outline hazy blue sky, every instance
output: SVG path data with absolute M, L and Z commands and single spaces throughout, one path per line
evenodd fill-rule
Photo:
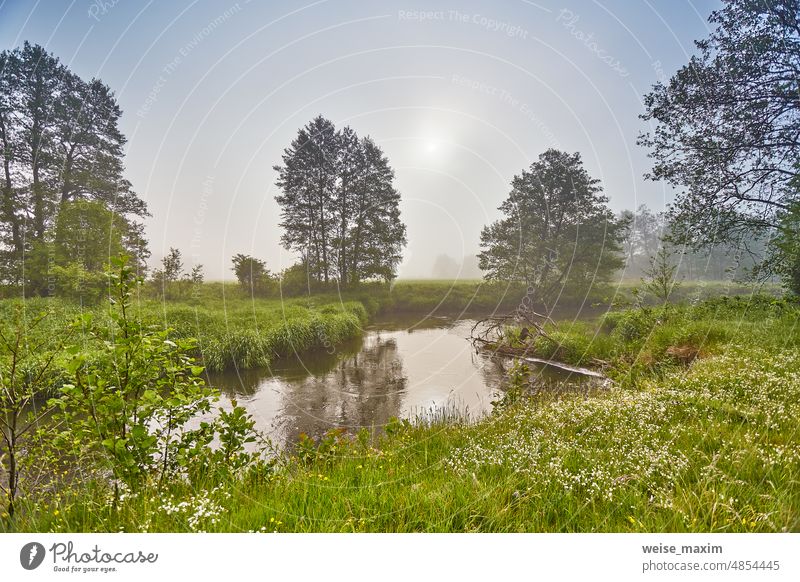
M 548 147 L 580 152 L 590 173 L 600 178 L 615 210 L 646 204 L 660 210 L 672 195 L 663 185 L 643 181 L 648 159 L 634 141 L 645 125 L 639 118 L 642 96 L 659 77 L 668 76 L 693 53 L 693 40 L 707 35 L 707 16 L 720 2 L 708 0 L 624 0 L 391 2 L 328 0 L 314 2 L 250 1 L 136 2 L 132 0 L 0 1 L 0 47 L 9 49 L 27 40 L 44 45 L 81 76 L 101 78 L 114 89 L 124 112 L 122 127 L 128 138 L 127 175 L 154 215 L 146 225 L 155 264 L 171 245 L 183 250 L 186 265 L 202 262 L 209 278 L 231 278 L 230 257 L 238 252 L 255 254 L 276 270 L 294 259 L 280 248 L 274 166 L 298 129 L 318 113 L 376 139 L 393 163 L 409 240 L 400 276 L 429 276 L 435 256 L 443 252 L 457 258 L 477 252 L 480 227 L 498 217 L 496 208 L 508 194 L 510 180 Z

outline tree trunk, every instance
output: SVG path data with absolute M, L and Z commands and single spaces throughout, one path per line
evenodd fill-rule
M 5 120 L 0 116 L 0 139 L 2 139 L 3 153 L 4 184 L 3 187 L 3 212 L 11 228 L 11 234 L 13 251 L 15 260 L 20 260 L 23 253 L 23 244 L 19 219 L 16 215 L 14 207 L 13 185 L 11 177 L 10 156 L 11 148 L 8 139 Z

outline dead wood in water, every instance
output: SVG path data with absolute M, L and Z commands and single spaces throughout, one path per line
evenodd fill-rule
M 533 340 L 538 336 L 543 337 L 552 343 L 556 343 L 545 331 L 543 325 L 533 318 L 539 318 L 544 322 L 548 321 L 555 324 L 548 316 L 531 311 L 519 311 L 508 315 L 494 316 L 477 321 L 473 326 L 471 330 L 470 338 L 476 350 L 489 351 L 494 355 L 512 358 L 532 363 L 555 367 L 565 371 L 591 377 L 607 380 L 607 377 L 598 371 L 582 367 L 574 366 L 554 360 L 534 357 L 529 355 L 530 345 L 516 347 L 502 344 L 504 326 L 526 324 L 534 329 L 532 334 L 528 327 L 523 327 L 520 339 L 524 342 Z M 605 367 L 609 364 L 602 360 L 592 359 L 591 363 L 601 368 Z M 475 333 L 482 324 L 486 326 L 481 332 Z
M 565 371 L 596 378 L 606 379 L 605 375 L 598 371 L 578 366 L 571 365 L 557 361 L 548 359 L 529 356 L 526 348 L 515 348 L 508 346 L 495 345 L 494 347 L 487 346 L 483 349 L 491 350 L 493 354 L 506 357 L 514 358 L 522 361 L 554 367 Z M 592 360 L 600 366 L 607 364 L 606 362 L 599 360 Z
M 527 324 L 535 330 L 535 334 L 552 341 L 545 331 L 542 323 L 540 323 L 533 318 L 539 318 L 544 322 L 548 322 L 554 323 L 550 317 L 531 310 L 519 310 L 511 314 L 492 316 L 476 321 L 471 330 L 470 336 L 475 346 L 478 342 L 484 345 L 495 342 L 489 338 L 493 333 L 502 338 L 502 330 L 503 326 L 511 324 Z M 522 327 L 523 337 L 523 341 L 532 335 L 527 327 Z M 486 325 L 485 329 L 476 336 L 476 330 L 482 325 Z

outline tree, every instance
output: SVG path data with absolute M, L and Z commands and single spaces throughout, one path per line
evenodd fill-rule
M 25 272 L 26 287 L 35 294 L 65 296 L 90 303 L 99 300 L 106 287 L 105 271 L 111 258 L 123 252 L 126 233 L 130 225 L 119 215 L 109 210 L 104 202 L 80 200 L 61 202 L 54 222 L 48 230 L 43 241 L 35 243 L 29 252 Z
M 307 265 L 301 262 L 299 262 L 283 270 L 280 275 L 280 291 L 283 296 L 294 296 L 307 294 L 311 294 L 310 281 L 310 273 Z
M 191 273 L 187 276 L 192 285 L 201 285 L 204 281 L 204 268 L 202 264 L 198 264 L 193 267 Z
M 665 180 L 681 190 L 671 210 L 672 242 L 698 248 L 719 244 L 730 244 L 746 251 L 743 240 L 768 234 L 779 228 L 780 217 L 798 198 L 800 158 L 800 107 L 797 96 L 800 61 L 800 6 L 796 0 L 726 0 L 723 8 L 712 13 L 708 21 L 715 27 L 709 37 L 695 43 L 699 52 L 666 83 L 658 83 L 645 98 L 646 113 L 641 117 L 654 124 L 653 132 L 640 135 L 640 143 L 650 149 L 654 166 L 648 178 Z M 781 253 L 769 255 L 761 267 L 764 275 L 774 271 Z
M 183 272 L 183 264 L 180 250 L 176 248 L 170 247 L 169 252 L 161 259 L 162 267 L 153 272 L 152 279 L 153 283 L 163 296 L 165 298 L 172 298 L 173 294 L 172 290 L 176 287 L 175 283 L 178 282 Z
M 659 249 L 657 253 L 649 258 L 649 266 L 644 270 L 643 288 L 665 304 L 672 294 L 680 285 L 676 278 L 677 265 L 673 263 L 672 259 L 673 255 L 669 250 L 666 245 L 662 245 Z
M 233 266 L 233 270 L 242 289 L 252 296 L 264 295 L 268 290 L 271 277 L 269 272 L 266 267 L 266 263 L 249 255 L 241 254 L 237 254 L 232 258 Z
M 281 207 L 281 220 L 280 225 L 283 229 L 282 242 L 287 249 L 298 251 L 315 274 L 317 281 L 329 282 L 331 265 L 328 260 L 329 244 L 331 237 L 332 209 L 336 185 L 337 143 L 338 139 L 333 124 L 325 118 L 319 116 L 298 131 L 298 136 L 284 152 L 283 165 L 273 168 L 280 173 L 276 185 L 284 192 L 275 199 Z
M 396 277 L 396 270 L 402 258 L 402 249 L 407 242 L 406 235 L 406 227 L 401 220 L 399 207 L 400 195 L 393 186 L 394 174 L 388 159 L 380 148 L 373 140 L 367 137 L 361 140 L 360 145 L 363 151 L 363 163 L 355 189 L 352 218 L 349 230 L 350 247 L 349 280 L 339 278 L 346 284 L 357 285 L 360 281 L 377 278 L 389 282 Z
M 384 152 L 369 138 L 360 139 L 349 126 L 338 132 L 331 121 L 319 116 L 298 131 L 298 135 L 284 152 L 281 165 L 274 168 L 280 174 L 276 183 L 282 192 L 276 199 L 281 208 L 282 242 L 287 249 L 298 252 L 310 275 L 310 282 L 326 284 L 335 279 L 342 286 L 355 285 L 364 280 L 378 278 L 391 281 L 401 258 L 401 251 L 406 242 L 405 225 L 401 222 L 399 207 L 400 196 L 393 186 L 394 173 Z
M 139 219 L 148 216 L 145 203 L 132 191 L 130 183 L 123 178 L 125 138 L 118 127 L 121 111 L 110 88 L 98 80 L 84 81 L 43 48 L 26 42 L 23 47 L 0 52 L 0 158 L 2 162 L 2 182 L 0 206 L 0 249 L 2 256 L 0 280 L 17 284 L 22 281 L 22 266 L 34 248 L 48 242 L 47 235 L 65 204 L 82 200 L 101 202 L 129 224 L 122 242 L 140 268 L 148 255 Z M 26 286 L 26 292 L 40 292 L 43 286 L 41 281 Z
M 604 196 L 598 180 L 591 178 L 583 167 L 579 153 L 571 154 L 551 149 L 540 155 L 538 160 L 512 180 L 512 189 L 508 198 L 499 208 L 505 217 L 483 228 L 481 235 L 480 267 L 488 280 L 523 281 L 528 287 L 528 298 L 534 302 L 548 305 L 565 289 L 572 293 L 586 293 L 592 285 L 606 282 L 624 263 L 621 254 L 626 225 L 615 217 L 607 205 L 608 199 Z
M 183 264 L 180 250 L 176 248 L 170 247 L 168 254 L 162 259 L 163 272 L 165 281 L 168 283 L 177 281 L 183 271 Z
M 665 213 L 654 213 L 643 203 L 634 211 L 626 210 L 621 213 L 619 218 L 628 225 L 625 238 L 626 273 L 640 274 L 647 268 L 651 257 L 656 254 L 661 244 L 662 236 L 666 227 Z
M 775 241 L 775 246 L 782 255 L 779 264 L 779 272 L 787 288 L 796 295 L 800 295 L 800 202 L 792 206 L 789 211 L 783 214 Z

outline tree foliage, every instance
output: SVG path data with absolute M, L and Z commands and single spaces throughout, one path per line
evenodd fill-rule
M 62 203 L 53 223 L 46 233 L 44 241 L 33 244 L 26 261 L 24 281 L 29 294 L 63 296 L 90 304 L 98 301 L 107 291 L 107 279 L 104 273 L 109 264 L 110 258 L 123 252 L 125 245 L 125 235 L 130 225 L 119 215 L 109 210 L 104 202 L 80 200 Z
M 800 203 L 796 203 L 785 213 L 781 217 L 781 221 L 775 241 L 775 245 L 782 258 L 778 263 L 778 270 L 787 288 L 796 295 L 800 295 Z
M 626 224 L 616 219 L 607 204 L 598 180 L 591 178 L 584 168 L 579 153 L 571 154 L 551 149 L 540 155 L 538 160 L 512 180 L 512 190 L 506 201 L 499 207 L 504 217 L 484 228 L 481 234 L 480 266 L 488 279 L 526 282 L 535 302 L 550 303 L 565 287 L 576 293 L 586 292 L 594 284 L 606 282 L 624 263 L 621 253 Z
M 666 83 L 658 83 L 645 98 L 646 112 L 642 118 L 653 123 L 653 131 L 640 137 L 640 143 L 649 148 L 654 162 L 649 178 L 665 180 L 681 190 L 670 213 L 673 225 L 672 241 L 697 248 L 722 243 L 732 243 L 747 252 L 746 240 L 766 236 L 779 227 L 780 218 L 798 198 L 798 169 L 800 165 L 800 116 L 798 112 L 798 72 L 800 68 L 800 4 L 795 0 L 726 0 L 723 8 L 712 13 L 709 22 L 714 28 L 708 38 L 696 42 L 698 53 Z M 770 254 L 763 265 L 764 274 L 773 271 L 779 255 Z
M 273 281 L 264 261 L 255 258 L 249 255 L 239 253 L 232 258 L 233 266 L 233 270 L 242 289 L 250 296 L 264 296 L 270 291 Z
M 76 322 L 76 329 L 86 335 L 84 343 L 69 350 L 72 356 L 67 368 L 69 380 L 62 388 L 60 397 L 52 401 L 58 408 L 58 426 L 64 427 L 56 440 L 69 452 L 112 472 L 117 502 L 120 483 L 133 491 L 150 482 L 159 482 L 179 476 L 191 478 L 194 473 L 206 471 L 219 455 L 209 447 L 214 438 L 221 438 L 225 460 L 236 460 L 236 469 L 244 466 L 252 459 L 244 454 L 243 445 L 255 439 L 252 420 L 235 403 L 233 412 L 223 414 L 215 421 L 199 421 L 198 416 L 209 413 L 219 394 L 206 385 L 202 375 L 204 369 L 191 355 L 197 348 L 193 338 L 171 338 L 170 330 L 146 327 L 134 316 L 133 299 L 140 281 L 124 256 L 112 260 L 111 281 L 110 327 L 106 327 L 86 315 Z
M 400 218 L 399 202 L 400 196 L 393 186 L 394 173 L 384 153 L 371 138 L 360 138 L 349 126 L 338 132 L 332 122 L 319 116 L 298 131 L 297 136 L 284 152 L 281 165 L 274 167 L 279 174 L 277 185 L 282 192 L 276 199 L 281 208 L 282 242 L 287 249 L 298 251 L 314 282 L 327 284 L 335 279 L 342 286 L 354 285 L 368 279 L 393 280 L 406 240 L 406 229 Z
M 170 247 L 168 253 L 162 258 L 161 267 L 152 272 L 150 283 L 156 295 L 166 299 L 183 298 L 191 292 L 193 298 L 198 299 L 200 288 L 204 280 L 203 264 L 194 264 L 190 272 L 185 272 L 182 254 L 178 248 Z
M 127 224 L 122 240 L 126 249 L 140 266 L 148 255 L 138 219 L 148 215 L 145 203 L 132 191 L 130 183 L 123 177 L 124 137 L 119 128 L 121 111 L 110 88 L 97 79 L 84 81 L 43 48 L 26 42 L 23 47 L 0 52 L 0 234 L 2 257 L 0 279 L 12 283 L 21 283 L 24 262 L 36 246 L 44 244 L 60 212 L 70 203 L 85 200 L 102 203 L 108 210 L 124 218 Z M 41 292 L 42 285 L 27 285 L 28 292 Z
M 643 289 L 654 296 L 663 303 L 668 302 L 671 295 L 677 290 L 680 285 L 677 276 L 678 265 L 673 262 L 674 254 L 665 244 L 662 244 L 658 251 L 650 257 L 648 267 L 645 269 L 642 284 Z

